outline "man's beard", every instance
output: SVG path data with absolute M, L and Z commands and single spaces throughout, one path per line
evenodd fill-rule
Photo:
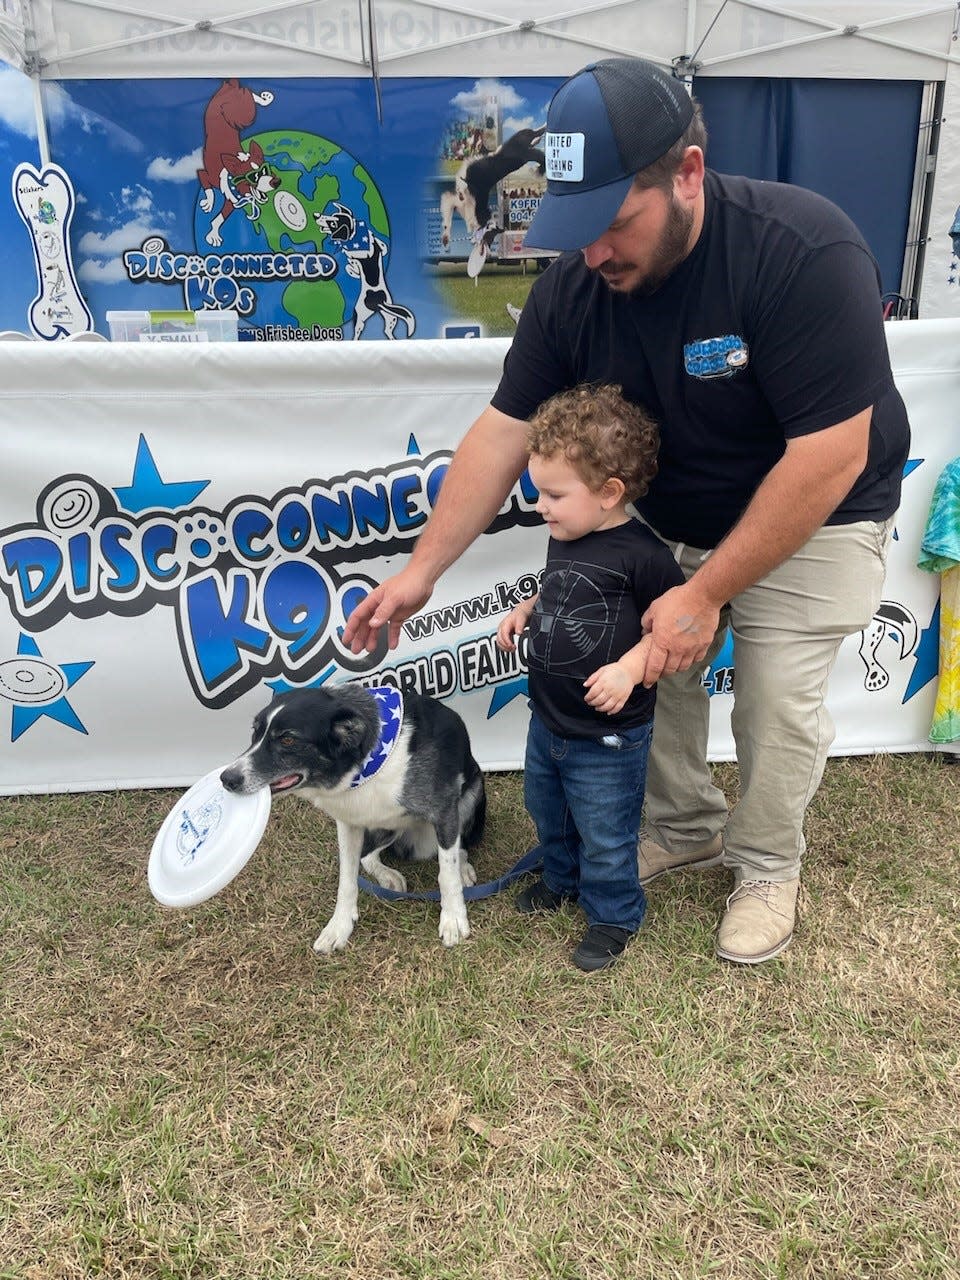
M 688 209 L 673 198 L 669 208 L 666 222 L 655 250 L 649 271 L 627 290 L 631 296 L 648 296 L 656 292 L 689 252 L 689 241 L 695 215 L 693 209 Z M 608 270 L 611 274 L 632 268 L 632 264 L 628 262 L 606 262 L 598 270 L 602 277 Z

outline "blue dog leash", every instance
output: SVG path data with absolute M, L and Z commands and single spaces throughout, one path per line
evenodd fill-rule
M 463 893 L 465 901 L 473 901 L 492 896 L 500 892 L 524 875 L 542 869 L 542 858 L 539 852 L 539 847 L 535 846 L 520 858 L 512 868 L 496 880 L 484 884 L 464 887 Z M 370 881 L 362 876 L 358 878 L 359 887 L 366 892 L 383 899 L 392 900 L 404 900 L 439 901 L 440 895 L 438 890 L 419 893 L 395 891 Z

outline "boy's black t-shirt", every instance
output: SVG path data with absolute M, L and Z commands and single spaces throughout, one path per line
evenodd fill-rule
M 520 320 L 492 405 L 510 416 L 525 420 L 550 394 L 583 382 L 615 383 L 659 420 L 662 440 L 658 474 L 637 509 L 662 536 L 703 548 L 714 548 L 740 516 L 761 481 L 780 458 L 789 438 L 822 430 L 874 405 L 868 462 L 863 473 L 827 524 L 886 519 L 896 511 L 910 436 L 905 408 L 893 381 L 884 334 L 877 267 L 855 225 L 829 201 L 802 188 L 706 172 L 704 227 L 695 248 L 651 297 L 616 294 L 575 253 L 563 255 L 535 282 Z
M 570 541 L 550 539 L 539 597 L 529 623 L 526 654 L 532 705 L 551 731 L 564 737 L 597 738 L 648 722 L 653 717 L 656 691 L 637 684 L 621 712 L 610 716 L 587 705 L 583 681 L 601 666 L 615 661 L 642 639 L 641 617 L 652 601 L 685 578 L 667 547 L 642 524 L 631 518 L 627 523 Z

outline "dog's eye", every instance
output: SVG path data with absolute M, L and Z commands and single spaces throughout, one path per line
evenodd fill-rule
M 295 737 L 290 733 L 283 733 L 278 740 L 280 745 L 284 747 L 291 747 L 295 745 L 296 741 Z

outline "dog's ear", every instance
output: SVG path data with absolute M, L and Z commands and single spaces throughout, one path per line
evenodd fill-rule
M 339 745 L 345 748 L 351 749 L 360 747 L 363 743 L 367 728 L 363 718 L 349 710 L 343 710 L 336 715 L 331 726 L 333 739 Z

